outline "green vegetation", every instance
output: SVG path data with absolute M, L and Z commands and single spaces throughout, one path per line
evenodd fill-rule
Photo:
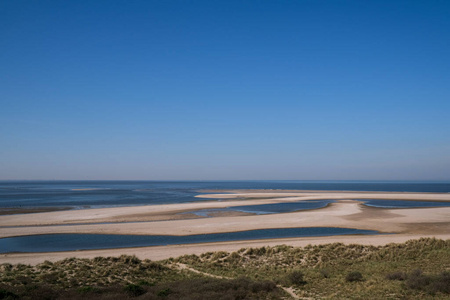
M 297 271 L 292 271 L 288 276 L 289 283 L 290 283 L 293 285 L 301 285 L 306 283 L 304 280 L 304 275 L 301 271 L 295 270 Z
M 392 274 L 386 278 L 388 278 L 391 280 L 405 280 L 406 286 L 412 289 L 420 290 L 425 291 L 433 295 L 437 293 L 450 294 L 450 272 L 445 271 L 440 274 L 436 275 L 429 275 L 423 274 L 422 270 L 415 270 L 409 274 L 401 273 L 401 276 L 396 275 L 397 273 Z
M 421 239 L 399 244 L 391 244 L 379 247 L 356 245 L 346 245 L 339 243 L 298 248 L 283 245 L 274 247 L 249 248 L 230 253 L 221 251 L 205 253 L 199 256 L 189 255 L 157 262 L 139 259 L 133 256 L 127 256 L 86 259 L 72 258 L 53 263 L 47 261 L 36 266 L 4 264 L 0 266 L 0 299 L 220 299 L 289 299 L 289 295 L 281 288 L 292 288 L 299 297 L 345 299 L 433 299 L 450 298 L 450 240 Z
M 349 282 L 363 281 L 363 276 L 360 272 L 356 271 L 351 271 L 353 272 L 348 273 L 346 277 L 346 281 Z

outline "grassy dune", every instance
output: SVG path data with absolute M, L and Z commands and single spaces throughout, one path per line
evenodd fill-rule
M 450 299 L 450 240 L 421 239 L 412 240 L 402 244 L 391 244 L 384 246 L 345 245 L 340 243 L 302 247 L 278 246 L 274 247 L 248 248 L 233 252 L 209 252 L 199 256 L 189 255 L 156 262 L 148 260 L 141 260 L 133 256 L 127 256 L 87 259 L 70 258 L 55 263 L 47 262 L 35 266 L 4 264 L 0 266 L 0 299 L 202 299 L 286 299 L 293 298 L 285 290 L 289 287 L 298 297 L 343 299 Z

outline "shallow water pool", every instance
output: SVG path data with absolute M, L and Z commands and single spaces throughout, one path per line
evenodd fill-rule
M 350 228 L 322 227 L 310 227 L 306 228 L 290 228 L 262 229 L 245 231 L 221 233 L 191 235 L 185 236 L 159 235 L 123 235 L 101 234 L 56 234 L 34 235 L 5 238 L 0 239 L 0 253 L 19 252 L 48 252 L 99 249 L 120 248 L 169 245 L 217 242 L 245 240 L 249 240 L 281 238 L 345 235 L 359 234 L 364 235 L 372 235 L 379 234 L 379 232 L 370 230 L 362 230 Z

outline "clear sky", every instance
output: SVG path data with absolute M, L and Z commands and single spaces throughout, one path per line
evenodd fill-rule
M 309 0 L 275 1 L 124 0 L 91 1 L 1 0 L 0 5 L 0 179 L 134 179 L 163 180 L 303 179 L 420 180 L 450 180 L 450 0 L 366 1 Z

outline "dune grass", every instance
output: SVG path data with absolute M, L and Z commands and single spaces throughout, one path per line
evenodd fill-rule
M 390 244 L 383 246 L 346 245 L 339 243 L 302 247 L 280 246 L 256 248 L 244 248 L 235 252 L 210 252 L 199 255 L 188 255 L 156 262 L 148 260 L 141 260 L 133 256 L 127 256 L 86 259 L 71 258 L 53 263 L 47 262 L 34 266 L 4 264 L 0 266 L 0 299 L 154 299 L 289 299 L 288 295 L 279 287 L 293 288 L 297 296 L 322 299 L 450 299 L 450 240 L 426 239 L 419 239 L 400 244 Z M 191 269 L 179 268 L 179 264 L 186 265 Z M 207 274 L 217 276 L 208 278 Z

